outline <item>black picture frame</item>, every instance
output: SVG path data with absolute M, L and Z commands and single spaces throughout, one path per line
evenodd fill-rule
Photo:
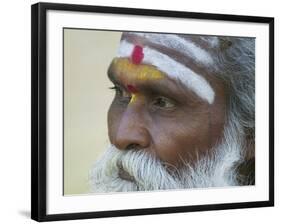
M 155 214 L 185 212 L 228 209 L 247 208 L 274 206 L 274 18 L 268 17 L 263 17 L 219 14 L 186 12 L 180 11 L 169 11 L 145 9 L 129 8 L 110 7 L 83 5 L 47 3 L 38 3 L 32 5 L 31 18 L 31 57 L 32 61 L 31 68 L 31 112 L 32 110 L 31 119 L 32 134 L 31 145 L 32 149 L 31 158 L 31 173 L 32 177 L 31 184 L 31 218 L 37 221 L 43 221 L 66 220 L 107 217 Z M 82 13 L 104 13 L 130 15 L 176 18 L 185 18 L 237 22 L 248 22 L 268 24 L 269 26 L 269 88 L 269 177 L 269 200 L 249 202 L 199 205 L 191 206 L 184 206 L 137 209 L 106 211 L 58 214 L 47 214 L 46 210 L 47 202 L 46 196 L 47 192 L 46 148 L 47 142 L 46 133 L 47 123 L 47 87 L 46 76 L 47 62 L 46 47 L 47 30 L 46 32 L 47 21 L 46 14 L 48 10 L 81 12 Z

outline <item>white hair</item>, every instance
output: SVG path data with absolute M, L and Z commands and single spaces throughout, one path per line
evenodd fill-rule
M 224 80 L 225 84 L 228 88 L 229 92 L 229 98 L 228 111 L 231 111 L 236 118 L 240 123 L 245 134 L 254 139 L 255 133 L 255 38 L 225 37 L 219 37 L 221 47 L 212 55 L 218 67 L 218 72 L 216 74 L 220 79 Z
M 225 129 L 223 140 L 216 147 L 212 148 L 208 154 L 201 158 L 192 165 L 188 162 L 184 162 L 184 166 L 178 169 L 173 172 L 169 172 L 166 164 L 161 161 L 153 154 L 141 149 L 121 150 L 112 145 L 108 149 L 97 162 L 91 171 L 90 177 L 91 181 L 91 187 L 93 192 L 119 192 L 138 191 L 159 190 L 174 189 L 215 187 L 238 186 L 236 165 L 242 160 L 241 156 L 243 141 L 239 135 L 239 123 L 235 122 L 230 122 Z M 128 174 L 132 177 L 132 181 L 123 179 L 119 176 L 120 169 L 124 170 Z
M 167 164 L 162 162 L 153 154 L 141 149 L 119 150 L 115 146 L 111 145 L 94 166 L 90 175 L 92 192 L 138 191 L 174 189 L 236 186 L 242 183 L 252 182 L 247 180 L 248 176 L 242 176 L 239 172 L 239 166 L 246 161 L 246 154 L 249 153 L 249 142 L 254 145 L 255 133 L 255 38 L 225 37 L 219 37 L 216 45 L 212 49 L 212 55 L 219 72 L 214 75 L 223 80 L 229 91 L 229 95 L 227 108 L 227 120 L 224 129 L 224 135 L 220 142 L 203 156 L 199 158 L 193 164 L 184 161 L 184 166 L 170 173 Z M 120 168 L 130 175 L 132 180 L 124 180 L 119 176 Z

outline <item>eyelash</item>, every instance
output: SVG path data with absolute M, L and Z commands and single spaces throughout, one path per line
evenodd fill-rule
M 157 96 L 159 97 L 155 97 L 152 102 L 153 102 L 153 105 L 159 108 L 163 109 L 166 108 L 164 109 L 169 109 L 169 110 L 175 107 L 176 105 L 176 103 L 172 100 L 168 98 L 161 96 Z M 167 104 L 163 106 L 164 105 L 161 105 L 161 103 Z M 159 105 L 156 105 L 157 104 Z M 167 106 L 168 105 L 170 106 Z
M 116 86 L 109 87 L 110 90 L 114 90 L 115 91 L 120 90 L 120 88 Z
M 123 94 L 128 92 L 124 91 L 122 87 L 116 85 L 112 87 L 110 87 L 108 88 L 115 91 L 115 97 L 118 97 L 119 101 L 123 104 L 128 104 L 130 102 L 131 96 L 130 97 L 128 93 L 128 96 L 123 96 L 125 95 Z
M 114 90 L 117 95 L 119 92 L 120 96 L 124 91 L 122 87 L 116 85 L 112 87 L 109 87 L 109 89 Z

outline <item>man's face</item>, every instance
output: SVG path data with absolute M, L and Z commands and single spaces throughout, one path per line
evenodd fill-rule
M 215 97 L 212 103 L 208 102 L 189 89 L 180 82 L 170 78 L 164 73 L 159 71 L 155 66 L 143 64 L 133 64 L 129 59 L 121 58 L 116 58 L 112 63 L 108 72 L 109 77 L 113 84 L 116 92 L 115 96 L 108 113 L 108 129 L 110 142 L 120 150 L 132 150 L 130 149 L 144 150 L 150 154 L 154 154 L 164 163 L 173 167 L 180 167 L 184 161 L 190 163 L 194 162 L 210 149 L 220 142 L 223 132 L 223 128 L 225 123 L 226 103 L 226 91 L 220 81 L 213 77 L 209 76 L 204 76 L 204 70 L 199 70 L 201 75 L 211 86 L 215 94 Z M 199 85 L 193 88 L 201 88 Z
M 221 80 L 216 72 L 224 72 L 224 61 L 221 53 L 231 46 L 226 38 L 221 40 L 215 37 L 204 37 L 175 35 L 138 33 L 124 33 L 122 37 L 117 56 L 112 62 L 108 70 L 108 75 L 114 86 L 115 96 L 108 112 L 108 132 L 111 145 L 98 161 L 93 168 L 91 177 L 93 190 L 97 192 L 135 191 L 192 188 L 198 187 L 231 186 L 238 185 L 238 175 L 237 164 L 241 164 L 245 140 L 241 128 L 240 121 L 230 108 L 230 95 L 225 83 Z

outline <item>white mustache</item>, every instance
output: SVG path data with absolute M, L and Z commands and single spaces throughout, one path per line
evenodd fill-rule
M 185 166 L 177 170 L 174 173 L 168 172 L 166 164 L 160 161 L 157 156 L 144 150 L 139 149 L 121 150 L 112 145 L 109 148 L 96 163 L 91 171 L 90 178 L 93 192 L 113 192 L 122 191 L 124 192 L 133 191 L 163 190 L 170 189 L 198 188 L 214 187 L 235 186 L 239 185 L 236 178 L 237 174 L 235 166 L 243 161 L 241 154 L 243 150 L 243 140 L 239 139 L 237 135 L 239 134 L 238 129 L 234 125 L 230 125 L 225 129 L 224 136 L 224 141 L 211 150 L 212 154 L 205 156 L 197 161 L 193 165 L 186 163 Z
M 94 168 L 92 173 L 100 173 L 91 178 L 96 180 L 93 182 L 103 182 L 98 180 L 102 175 L 104 183 L 110 180 L 107 179 L 115 180 L 119 179 L 120 183 L 131 184 L 135 185 L 134 189 L 139 190 L 155 190 L 177 188 L 181 188 L 177 182 L 176 182 L 174 177 L 169 174 L 159 159 L 143 150 L 138 149 L 136 150 L 132 149 L 128 151 L 123 151 L 116 148 L 115 146 L 111 145 L 107 151 L 98 163 Z M 122 171 L 123 173 L 127 178 L 122 179 Z M 107 183 L 109 185 L 113 183 Z

